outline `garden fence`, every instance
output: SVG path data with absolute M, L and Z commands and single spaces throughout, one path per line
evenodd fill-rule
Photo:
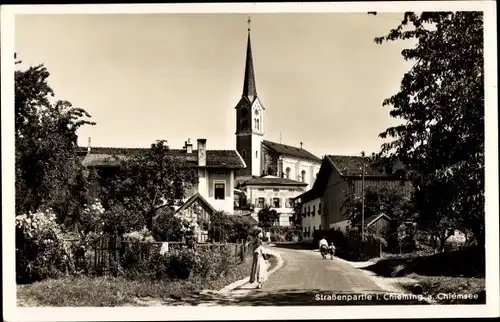
M 251 255 L 251 246 L 244 242 L 230 243 L 201 243 L 195 244 L 193 248 L 189 248 L 187 244 L 182 242 L 153 242 L 125 240 L 121 237 L 117 236 L 102 236 L 92 243 L 88 250 L 78 249 L 74 252 L 75 262 L 77 269 L 83 270 L 87 273 L 91 270 L 98 275 L 108 275 L 116 264 L 123 260 L 124 256 L 133 256 L 136 261 L 140 262 L 147 261 L 154 253 L 169 253 L 178 251 L 191 249 L 195 252 L 203 250 L 207 250 L 215 252 L 229 251 L 234 264 L 238 264 Z

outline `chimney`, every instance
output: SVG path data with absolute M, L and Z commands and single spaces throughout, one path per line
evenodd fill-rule
M 185 141 L 185 147 L 186 153 L 190 153 L 189 154 L 193 152 L 193 146 L 191 142 L 190 143 L 190 139 L 188 139 L 186 143 Z
M 198 139 L 197 142 L 198 163 L 198 166 L 203 167 L 207 166 L 206 165 L 206 139 Z
M 303 147 L 303 142 L 300 142 L 300 149 L 304 148 Z
M 87 152 L 90 153 L 91 149 L 91 137 L 88 137 L 88 148 Z

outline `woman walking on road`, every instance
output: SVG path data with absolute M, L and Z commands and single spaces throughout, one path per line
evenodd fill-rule
M 262 243 L 262 239 L 263 235 L 261 231 L 257 236 L 254 242 L 254 246 L 252 267 L 250 279 L 249 283 L 253 283 L 257 282 L 257 288 L 261 288 L 263 283 L 268 280 L 268 271 L 267 273 L 268 266 L 265 257 L 264 249 Z

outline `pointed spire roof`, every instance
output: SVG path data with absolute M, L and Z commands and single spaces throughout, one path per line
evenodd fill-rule
M 243 92 L 243 96 L 253 102 L 257 95 L 253 62 L 252 52 L 251 48 L 250 25 L 251 21 L 249 16 L 248 23 L 248 39 L 247 44 L 246 61 L 244 81 Z

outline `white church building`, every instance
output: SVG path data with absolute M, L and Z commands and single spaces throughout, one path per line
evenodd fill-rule
M 265 114 L 265 108 L 262 104 L 257 93 L 250 36 L 250 28 L 248 28 L 248 34 L 244 80 L 242 97 L 236 106 L 236 148 L 247 166 L 245 169 L 238 169 L 236 173 L 236 186 L 243 191 L 248 191 L 247 186 L 255 185 L 255 179 L 259 178 L 258 185 L 260 190 L 280 191 L 280 197 L 284 199 L 278 204 L 283 205 L 287 204 L 289 199 L 297 196 L 302 192 L 310 189 L 313 185 L 321 165 L 321 159 L 304 149 L 302 142 L 300 148 L 270 141 L 265 139 L 265 129 L 266 123 Z M 284 220 L 280 220 L 280 225 L 287 223 L 293 207 L 288 207 L 286 213 L 281 214 Z M 275 180 L 278 178 L 287 179 L 285 184 L 298 187 L 293 189 L 283 189 L 283 180 Z

